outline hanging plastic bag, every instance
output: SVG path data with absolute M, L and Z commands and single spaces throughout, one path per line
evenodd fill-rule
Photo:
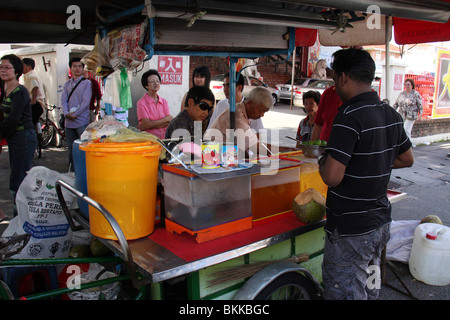
M 128 75 L 127 70 L 126 68 L 122 68 L 119 75 L 118 84 L 120 100 L 120 107 L 122 107 L 122 109 L 126 111 L 132 107 L 132 103 L 131 92 L 130 83 Z
M 94 49 L 83 57 L 81 61 L 86 65 L 88 69 L 93 71 L 97 74 L 95 75 L 104 76 L 114 71 L 110 64 L 108 55 L 101 38 L 97 32 L 95 39 L 95 44 Z

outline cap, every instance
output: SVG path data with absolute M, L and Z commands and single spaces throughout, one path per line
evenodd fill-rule
M 432 240 L 436 240 L 437 238 L 437 234 L 435 233 L 427 233 L 426 236 L 426 238 Z

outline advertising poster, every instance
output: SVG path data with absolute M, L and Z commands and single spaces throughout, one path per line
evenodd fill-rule
M 450 51 L 446 50 L 439 50 L 438 53 L 437 63 L 438 61 L 436 76 L 436 86 L 434 102 L 432 116 L 432 118 L 443 118 L 450 117 Z

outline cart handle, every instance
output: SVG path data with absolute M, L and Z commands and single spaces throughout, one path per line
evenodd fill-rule
M 55 186 L 58 198 L 71 229 L 76 231 L 84 228 L 81 226 L 76 227 L 68 208 L 61 189 L 63 187 L 73 194 L 98 210 L 105 218 L 112 228 L 123 251 L 123 259 L 124 261 L 134 287 L 139 287 L 142 285 L 137 278 L 136 271 L 131 251 L 128 245 L 128 243 L 117 221 L 108 210 L 99 203 L 89 197 L 62 180 L 57 180 Z M 83 220 L 84 225 L 88 225 L 87 220 L 75 214 L 73 215 L 78 220 Z

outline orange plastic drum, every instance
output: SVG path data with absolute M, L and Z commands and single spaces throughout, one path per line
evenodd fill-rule
M 114 143 L 92 142 L 83 143 L 80 148 L 86 152 L 86 167 L 88 196 L 102 205 L 113 215 L 121 228 L 127 240 L 140 238 L 151 234 L 154 229 L 156 193 L 159 157 L 161 148 L 159 144 L 150 141 L 135 143 L 128 142 Z M 89 212 L 90 230 L 93 235 L 103 238 L 117 240 L 113 230 L 107 221 L 99 211 L 89 205 Z

